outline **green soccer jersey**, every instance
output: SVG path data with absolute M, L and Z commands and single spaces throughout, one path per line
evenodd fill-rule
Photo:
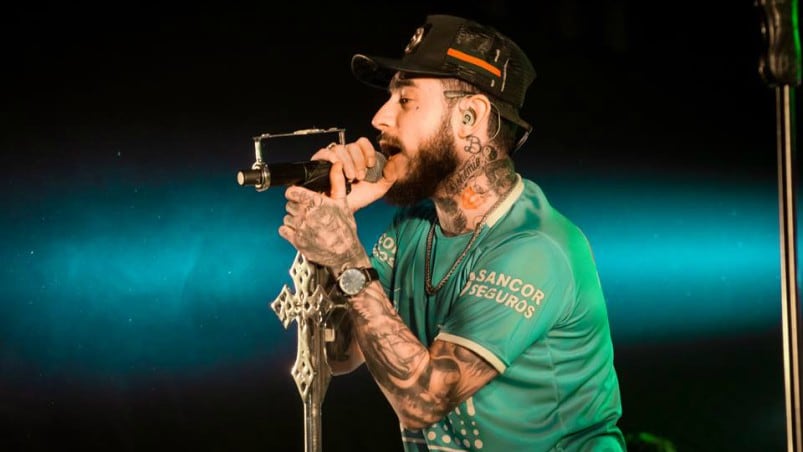
M 620 391 L 613 363 L 613 352 L 604 297 L 589 244 L 581 231 L 549 204 L 541 189 L 532 180 L 520 179 L 506 200 L 491 213 L 474 243 L 437 293 L 429 296 L 425 290 L 426 241 L 432 224 L 438 222 L 431 200 L 399 211 L 388 230 L 379 238 L 372 251 L 372 262 L 379 272 L 380 280 L 402 319 L 426 347 L 437 338 L 463 346 L 484 357 L 500 374 L 432 427 L 417 431 L 401 430 L 405 451 L 437 450 L 442 451 L 478 450 L 507 452 L 520 451 L 617 451 L 625 449 L 623 436 L 616 424 L 621 415 Z M 463 253 L 472 234 L 448 237 L 436 226 L 431 252 L 432 282 L 436 287 Z

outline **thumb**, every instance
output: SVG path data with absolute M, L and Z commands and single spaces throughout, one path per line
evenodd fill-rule
M 332 165 L 329 176 L 330 178 L 330 198 L 339 200 L 341 199 L 345 199 L 347 194 L 346 187 L 346 182 L 342 162 L 338 161 Z
M 387 163 L 383 169 L 382 177 L 376 182 L 380 185 L 387 191 L 397 180 L 401 169 L 399 166 L 398 161 L 394 159 L 390 159 Z
M 396 180 L 396 177 L 388 177 L 384 175 L 376 182 L 376 186 L 380 187 L 380 192 L 385 193 L 392 187 Z

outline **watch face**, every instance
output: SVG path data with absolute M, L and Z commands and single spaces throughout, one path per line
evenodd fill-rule
M 360 292 L 366 286 L 366 276 L 362 270 L 355 268 L 350 268 L 343 272 L 338 280 L 339 286 L 344 293 L 348 295 L 354 295 Z

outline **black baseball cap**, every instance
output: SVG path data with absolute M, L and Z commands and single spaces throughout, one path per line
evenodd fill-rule
M 528 57 L 515 42 L 495 29 L 464 18 L 447 15 L 428 15 L 424 24 L 417 29 L 407 45 L 401 58 L 397 59 L 356 54 L 351 61 L 352 71 L 356 78 L 370 86 L 385 89 L 396 72 L 401 71 L 410 76 L 453 77 L 471 83 L 491 97 L 501 116 L 522 127 L 525 131 L 524 139 L 533 127 L 518 115 L 523 106 L 527 90 L 535 78 L 535 71 Z

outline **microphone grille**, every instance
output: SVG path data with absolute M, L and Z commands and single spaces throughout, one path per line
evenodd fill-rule
M 369 182 L 375 182 L 381 179 L 383 171 L 385 165 L 387 160 L 384 154 L 377 152 L 375 155 L 376 159 L 376 163 L 374 166 L 367 169 L 366 174 L 365 180 Z

